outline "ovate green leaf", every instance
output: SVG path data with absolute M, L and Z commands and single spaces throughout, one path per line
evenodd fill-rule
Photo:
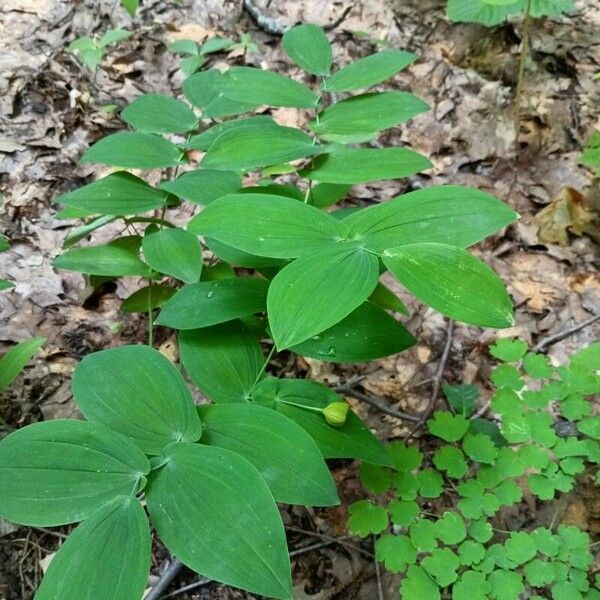
M 294 27 L 286 32 L 283 37 L 283 46 L 288 56 L 299 66 L 306 71 L 315 75 L 326 75 L 330 72 L 333 60 L 331 46 L 322 28 L 316 25 L 307 23 Z
M 384 253 L 383 262 L 392 273 L 411 293 L 431 307 L 450 317 L 470 324 L 498 328 L 510 327 L 513 323 L 512 302 L 502 282 L 488 266 L 460 248 L 443 244 L 429 243 L 407 245 L 388 250 Z
M 35 337 L 20 342 L 7 351 L 0 359 L 0 392 L 4 391 L 14 380 L 21 371 L 41 347 L 47 339 L 39 337 Z
M 146 231 L 142 243 L 142 251 L 147 262 L 152 268 L 161 273 L 169 275 L 186 283 L 194 283 L 199 280 L 202 268 L 202 254 L 200 245 L 196 236 L 184 230 L 177 228 L 168 228 L 162 230 Z
M 150 186 L 143 180 L 129 173 L 121 171 L 116 172 L 56 198 L 56 203 L 88 211 L 94 214 L 109 215 L 133 215 L 146 212 L 164 206 L 167 198 L 167 194 Z
M 285 600 L 291 598 L 291 574 L 284 529 L 275 501 L 259 471 L 243 457 L 228 450 L 199 444 L 175 443 L 164 450 L 165 465 L 153 473 L 146 489 L 146 497 L 152 522 L 160 538 L 171 552 L 191 569 L 205 576 L 255 593 Z
M 324 86 L 327 92 L 339 92 L 371 87 L 391 77 L 415 61 L 417 57 L 410 53 L 398 50 L 383 50 L 356 61 L 344 67 L 326 79 Z
M 156 454 L 166 445 L 175 441 L 195 441 L 201 436 L 201 424 L 195 410 L 193 399 L 185 382 L 173 364 L 159 352 L 148 346 L 130 345 L 105 350 L 88 355 L 76 366 L 72 381 L 73 394 L 78 407 L 88 420 L 104 424 L 130 438 L 146 453 Z
M 264 363 L 263 353 L 256 338 L 238 321 L 231 322 L 195 330 L 182 331 L 179 336 L 179 346 L 182 362 L 191 379 L 207 397 L 215 402 L 242 402 L 247 400 Z
M 36 600 L 80 600 L 84 598 L 88 600 L 129 600 L 141 598 L 147 583 L 151 559 L 151 537 L 147 517 L 139 501 L 134 498 L 121 498 L 100 508 L 73 531 L 54 556 L 35 596 Z
M 133 128 L 139 131 L 151 133 L 184 133 L 196 127 L 198 120 L 194 113 L 187 105 L 172 97 L 160 94 L 144 94 L 133 101 L 122 111 L 121 118 Z
M 278 349 L 289 348 L 323 332 L 341 321 L 366 300 L 376 286 L 379 275 L 378 262 L 375 256 L 359 250 L 335 248 L 299 259 L 286 266 L 275 276 L 270 285 L 267 300 L 267 310 L 271 332 Z M 319 306 L 319 310 L 304 310 L 309 305 Z
M 204 206 L 209 204 L 220 197 L 240 190 L 242 186 L 241 178 L 238 174 L 229 171 L 205 169 L 194 170 L 181 175 L 173 181 L 166 181 L 161 183 L 161 188 L 185 200 Z
M 247 277 L 210 281 L 205 281 L 184 286 L 165 304 L 156 321 L 157 324 L 178 329 L 194 329 L 206 327 L 264 311 L 269 282 L 262 279 Z
M 86 151 L 80 159 L 81 163 L 98 163 L 116 167 L 147 169 L 172 167 L 181 163 L 184 159 L 184 154 L 179 148 L 164 138 L 149 133 L 131 132 L 119 132 L 102 138 Z
M 0 442 L 0 474 L 3 484 L 0 488 L 0 515 L 16 523 L 35 526 L 60 525 L 80 521 L 95 512 L 99 506 L 120 496 L 133 496 L 143 485 L 150 466 L 145 456 L 131 441 L 101 425 L 75 420 L 52 420 L 33 424 L 12 433 Z
M 203 423 L 202 443 L 230 450 L 242 456 L 256 467 L 264 478 L 277 502 L 313 506 L 329 506 L 339 503 L 333 480 L 316 444 L 306 431 L 287 417 L 270 409 L 258 405 L 237 403 L 237 404 L 201 406 L 198 410 Z

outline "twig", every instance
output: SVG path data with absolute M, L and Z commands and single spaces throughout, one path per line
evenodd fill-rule
M 385 600 L 381 576 L 381 572 L 379 562 L 375 556 L 374 560 L 375 574 L 376 578 L 377 588 L 378 600 Z M 375 548 L 376 538 L 373 534 L 373 545 Z
M 395 410 L 384 404 L 383 399 L 365 394 L 346 384 L 335 388 L 334 391 L 349 395 L 372 406 L 381 412 L 388 415 L 401 420 L 419 423 L 419 417 Z
M 263 14 L 260 9 L 256 6 L 252 0 L 244 0 L 243 5 L 244 8 L 258 27 L 267 33 L 274 35 L 281 36 L 288 31 L 291 27 Z
M 521 44 L 522 46 L 519 61 L 517 83 L 515 97 L 515 109 L 514 120 L 516 157 L 518 159 L 520 151 L 519 142 L 522 92 L 525 66 L 529 54 L 531 15 L 531 6 L 532 0 L 527 0 L 525 15 L 522 26 L 522 35 Z
M 159 578 L 158 582 L 157 582 L 146 596 L 144 600 L 160 600 L 163 596 L 163 594 L 172 582 L 179 574 L 183 569 L 184 565 L 178 559 L 173 559 Z
M 532 352 L 542 352 L 548 347 L 578 332 L 600 320 L 600 314 L 597 314 L 589 319 L 581 322 L 573 326 L 543 339 L 532 348 Z
M 213 582 L 213 580 L 206 578 L 201 578 L 201 579 L 191 584 L 189 584 L 170 593 L 162 597 L 162 600 L 175 597 L 186 592 L 191 591 L 204 586 L 208 584 Z M 147 596 L 144 600 L 147 600 Z
M 325 540 L 332 541 L 347 548 L 358 552 L 369 558 L 373 558 L 373 554 L 370 552 L 362 548 L 347 541 L 347 536 L 334 537 L 324 534 L 303 529 L 293 526 L 286 526 L 285 530 L 295 532 Z
M 345 21 L 348 15 L 353 9 L 353 4 L 346 7 L 340 16 L 332 22 L 324 26 L 323 28 L 326 32 L 335 29 Z
M 444 349 L 435 374 L 433 380 L 432 392 L 427 406 L 414 428 L 403 438 L 405 442 L 411 439 L 425 423 L 433 411 L 438 396 L 442 378 L 444 373 L 451 346 L 454 328 L 454 321 L 450 320 L 448 324 Z

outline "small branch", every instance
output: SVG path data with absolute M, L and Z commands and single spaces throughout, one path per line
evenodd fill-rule
M 397 419 L 416 423 L 419 422 L 419 418 L 413 415 L 401 412 L 389 407 L 385 404 L 383 399 L 365 394 L 347 384 L 335 388 L 334 391 L 351 396 L 372 406 L 381 412 Z
M 379 562 L 375 556 L 374 558 L 374 564 L 376 579 L 378 600 L 385 600 L 381 576 L 381 571 L 380 567 Z M 373 535 L 373 546 L 375 550 L 376 537 L 377 536 Z
M 178 559 L 173 559 L 159 578 L 158 582 L 157 582 L 146 596 L 144 600 L 160 600 L 168 587 L 183 569 L 184 565 Z
M 524 77 L 525 66 L 529 53 L 530 37 L 531 15 L 531 6 L 532 0 L 527 0 L 525 15 L 522 26 L 522 36 L 521 43 L 522 47 L 519 59 L 517 82 L 515 97 L 515 105 L 514 124 L 516 156 L 518 160 L 520 150 L 519 143 L 522 92 Z
M 597 314 L 589 319 L 581 322 L 573 326 L 543 339 L 532 348 L 532 352 L 542 352 L 548 347 L 578 332 L 600 320 L 600 314 Z
M 433 379 L 433 383 L 431 395 L 427 406 L 414 428 L 403 438 L 405 442 L 411 439 L 417 433 L 427 420 L 433 411 L 439 392 L 443 375 L 445 370 L 451 346 L 454 329 L 454 321 L 450 320 L 448 324 L 446 335 L 446 340 L 443 352 Z
M 252 0 L 244 0 L 243 5 L 244 8 L 258 27 L 267 33 L 274 35 L 281 36 L 292 27 L 290 25 L 284 24 L 274 19 L 263 14 L 260 9 L 256 6 Z
M 339 17 L 332 22 L 324 26 L 323 29 L 326 31 L 331 31 L 336 28 L 344 22 L 349 14 L 353 8 L 353 4 L 346 7 Z

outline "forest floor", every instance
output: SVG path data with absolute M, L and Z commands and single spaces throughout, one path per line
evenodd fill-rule
M 518 336 L 533 344 L 600 314 L 600 184 L 579 162 L 582 146 L 594 129 L 600 129 L 600 84 L 593 76 L 600 71 L 600 0 L 581 0 L 574 16 L 535 21 L 531 33 L 532 52 L 526 66 L 518 144 L 515 139 L 514 96 L 521 28 L 519 21 L 488 31 L 476 25 L 452 25 L 445 20 L 443 0 L 338 0 L 258 0 L 254 3 L 266 16 L 286 24 L 307 21 L 326 25 L 345 17 L 330 33 L 337 65 L 370 53 L 378 41 L 416 53 L 420 60 L 393 80 L 393 87 L 413 92 L 431 104 L 432 111 L 388 132 L 381 141 L 387 145 L 406 144 L 431 158 L 435 169 L 404 181 L 355 186 L 350 197 L 354 204 L 393 197 L 411 188 L 450 182 L 487 190 L 520 212 L 521 221 L 477 247 L 476 253 L 487 261 L 506 282 L 516 305 L 516 325 L 498 335 Z M 217 56 L 216 62 L 234 61 L 299 75 L 283 55 L 277 36 L 260 29 L 243 8 L 241 0 L 184 0 L 180 3 L 147 0 L 133 20 L 115 0 L 4 0 L 0 23 L 0 227 L 12 242 L 11 250 L 0 255 L 0 276 L 16 282 L 14 291 L 0 295 L 0 352 L 26 337 L 43 336 L 48 340 L 37 360 L 0 399 L 0 415 L 9 429 L 44 419 L 77 416 L 69 388 L 72 369 L 85 354 L 111 346 L 145 341 L 147 323 L 144 316 L 120 313 L 120 302 L 137 287 L 134 280 L 94 293 L 79 275 L 54 271 L 50 266 L 73 222 L 55 220 L 53 198 L 98 176 L 100 169 L 76 162 L 84 149 L 101 136 L 123 127 L 117 110 L 145 91 L 180 95 L 183 76 L 177 58 L 166 46 L 175 39 L 190 38 L 200 41 L 217 33 L 231 37 L 250 32 L 257 49 Z M 360 374 L 360 391 L 390 409 L 418 416 L 429 406 L 432 380 L 448 345 L 442 376 L 449 383 L 474 383 L 482 390 L 481 403 L 491 395 L 487 384 L 492 365 L 486 349 L 498 332 L 458 324 L 451 330 L 444 318 L 405 298 L 413 313 L 406 324 L 420 342 L 406 353 L 364 365 L 339 365 L 298 358 L 285 366 L 291 371 L 336 386 Z M 322 510 L 291 508 L 284 510 L 291 548 L 299 551 L 293 560 L 296 599 L 375 599 L 376 578 L 369 539 L 357 550 L 356 542 L 345 538 L 308 552 L 300 549 L 346 534 L 346 507 L 362 494 L 355 463 L 341 462 L 332 464 L 343 502 L 340 508 Z M 0 520 L 0 600 L 30 600 L 44 569 L 67 529 L 58 533 L 14 527 Z M 542 515 L 525 503 L 500 515 L 512 528 L 534 521 L 541 525 L 554 514 L 588 531 L 597 540 L 600 534 L 600 501 L 582 481 L 576 490 Z M 134 35 L 109 50 L 95 76 L 81 66 L 65 47 L 80 35 L 98 35 L 115 26 L 129 29 Z M 403 435 L 411 425 L 351 396 L 347 399 L 383 440 Z M 561 362 L 576 350 L 600 338 L 600 320 L 547 347 L 551 359 Z M 191 600 L 254 597 L 211 582 L 171 597 Z M 172 593 L 198 580 L 196 574 L 183 570 L 168 589 Z M 163 570 L 169 555 L 157 545 L 152 568 L 152 582 Z M 167 331 L 159 328 L 156 339 L 164 352 L 173 352 L 174 344 Z M 280 123 L 296 122 L 298 112 L 282 108 L 274 111 Z M 383 577 L 389 599 L 396 597 L 394 577 Z

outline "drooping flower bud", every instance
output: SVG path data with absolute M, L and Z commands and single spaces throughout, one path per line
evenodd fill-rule
M 338 401 L 340 402 L 334 402 L 330 404 L 323 409 L 323 414 L 327 422 L 331 425 L 337 427 L 343 426 L 346 420 L 349 408 L 346 402 Z

